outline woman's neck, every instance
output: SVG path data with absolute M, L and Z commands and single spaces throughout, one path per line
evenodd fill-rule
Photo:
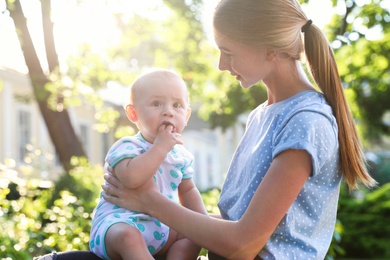
M 300 62 L 289 59 L 279 59 L 271 76 L 263 80 L 263 81 L 267 88 L 268 94 L 268 105 L 282 101 L 300 92 L 308 90 L 315 90 L 314 88 L 308 79 L 304 71 Z

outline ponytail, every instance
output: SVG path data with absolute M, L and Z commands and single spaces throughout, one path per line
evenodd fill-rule
M 250 0 L 242 1 L 221 1 L 215 10 L 213 22 L 215 32 L 223 34 L 236 41 L 255 48 L 259 46 L 271 46 L 288 57 L 294 60 L 300 59 L 304 49 L 311 74 L 332 109 L 338 124 L 338 132 L 341 169 L 345 180 L 350 190 L 357 189 L 359 182 L 367 187 L 372 187 L 376 185 L 375 181 L 367 172 L 365 159 L 355 126 L 354 121 L 344 94 L 333 52 L 325 36 L 320 29 L 308 20 L 297 0 L 260 0 L 254 1 Z M 302 31 L 304 35 L 304 40 L 302 43 Z
M 367 171 L 365 158 L 352 115 L 343 91 L 342 83 L 340 79 L 337 66 L 333 52 L 325 36 L 317 26 L 311 24 L 310 20 L 302 28 L 304 35 L 304 47 L 307 61 L 308 61 L 309 70 L 315 82 L 323 93 L 327 101 L 331 106 L 338 125 L 338 133 L 340 156 L 341 168 L 345 182 L 350 190 L 356 189 L 360 183 L 367 187 L 373 187 L 378 183 L 371 177 Z

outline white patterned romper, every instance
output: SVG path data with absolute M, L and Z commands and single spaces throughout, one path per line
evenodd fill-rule
M 90 250 L 103 259 L 110 259 L 107 254 L 105 243 L 105 236 L 109 227 L 116 223 L 126 223 L 137 228 L 143 235 L 149 250 L 152 255 L 158 252 L 166 244 L 169 234 L 169 227 L 158 220 L 146 214 L 130 211 L 108 202 L 101 196 L 100 201 L 94 211 L 92 225 L 90 243 Z M 193 172 L 193 156 L 181 145 L 176 145 L 167 155 L 163 162 L 158 169 L 154 176 L 154 180 L 158 183 L 161 193 L 179 204 L 178 191 L 178 187 L 183 179 L 192 178 Z M 113 168 L 117 163 L 126 158 L 133 158 L 147 151 L 152 145 L 144 139 L 140 133 L 134 136 L 121 138 L 112 146 L 107 155 L 104 169 L 106 173 L 110 174 L 107 170 L 108 165 Z

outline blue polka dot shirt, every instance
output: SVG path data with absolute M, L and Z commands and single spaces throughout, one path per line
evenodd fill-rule
M 298 149 L 305 150 L 312 158 L 312 173 L 301 191 L 264 247 L 258 254 L 263 259 L 324 259 L 331 241 L 335 224 L 341 176 L 339 160 L 338 133 L 337 124 L 330 107 L 321 93 L 313 91 L 303 91 L 283 101 L 268 106 L 264 103 L 251 112 L 248 119 L 246 130 L 233 158 L 220 197 L 219 206 L 223 219 L 236 220 L 240 219 L 246 210 L 257 188 L 266 174 L 274 158 L 280 153 L 288 149 Z

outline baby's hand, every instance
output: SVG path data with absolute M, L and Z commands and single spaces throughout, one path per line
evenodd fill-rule
M 158 135 L 156 137 L 154 143 L 154 145 L 160 145 L 167 149 L 167 152 L 171 151 L 176 144 L 183 144 L 183 140 L 180 140 L 181 135 L 180 133 L 176 133 L 175 130 L 174 126 L 169 124 L 167 125 L 164 124 L 160 126 Z

